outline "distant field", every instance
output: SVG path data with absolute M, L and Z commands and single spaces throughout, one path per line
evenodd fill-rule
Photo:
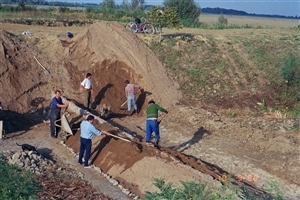
M 35 6 L 38 8 L 36 9 L 41 9 L 54 8 L 58 9 L 62 6 L 52 6 L 40 5 Z M 87 8 L 85 7 L 67 7 L 71 10 L 84 10 Z
M 280 29 L 291 28 L 296 27 L 300 25 L 300 20 L 298 19 L 291 19 L 277 18 L 259 17 L 245 16 L 227 15 L 223 15 L 227 18 L 228 22 L 228 25 L 250 25 L 254 28 L 260 27 L 263 28 L 269 28 L 274 29 L 272 28 Z M 218 18 L 222 15 L 220 14 L 206 14 L 202 13 L 199 18 L 200 22 L 201 22 L 209 24 L 213 24 L 218 22 Z M 30 15 L 36 15 L 36 13 L 29 13 L 25 12 L 27 13 L 9 13 L 3 14 L 3 12 L 1 16 L 2 18 L 21 17 L 26 17 L 27 14 L 30 17 L 35 17 Z M 52 6 L 40 5 L 36 5 L 36 9 L 58 8 L 57 9 L 61 6 Z M 84 10 L 87 8 L 85 7 L 69 7 L 70 10 Z M 17 6 L 17 4 L 13 4 L 13 6 Z M 44 17 L 47 17 L 46 13 Z M 7 4 L 3 4 L 1 5 L 5 5 Z
M 247 24 L 256 27 L 260 26 L 264 28 L 291 28 L 300 25 L 300 20 L 298 19 L 292 19 L 274 18 L 260 17 L 244 16 L 224 15 L 224 17 L 228 19 L 228 24 L 245 25 Z M 200 21 L 209 24 L 218 23 L 218 18 L 222 15 L 206 14 L 201 14 L 200 17 Z
M 33 6 L 37 8 L 38 9 L 42 9 L 55 8 L 57 9 L 61 7 L 62 6 L 58 6 L 42 5 L 27 5 L 29 6 Z M 82 7 L 78 6 L 80 7 L 67 7 L 71 10 L 82 10 L 86 9 L 86 7 Z M 18 4 L 1 4 L 4 6 L 18 6 Z

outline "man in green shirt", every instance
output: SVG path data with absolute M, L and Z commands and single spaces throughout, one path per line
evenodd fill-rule
M 158 145 L 160 138 L 159 128 L 158 115 L 158 111 L 165 112 L 167 115 L 168 111 L 167 110 L 161 107 L 152 100 L 151 99 L 148 103 L 148 106 L 146 110 L 147 117 L 146 124 L 146 143 L 150 143 L 152 132 L 156 133 L 155 134 L 156 141 L 155 142 L 155 146 L 158 147 Z

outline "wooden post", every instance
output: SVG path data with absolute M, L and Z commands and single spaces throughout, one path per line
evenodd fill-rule
M 3 121 L 0 121 L 0 141 L 2 139 L 3 127 Z

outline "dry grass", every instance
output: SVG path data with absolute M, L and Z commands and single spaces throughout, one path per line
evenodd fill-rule
M 224 17 L 228 19 L 228 25 L 232 24 L 241 25 L 246 25 L 246 24 L 250 25 L 254 27 L 273 28 L 277 28 L 281 29 L 286 28 L 291 28 L 295 27 L 299 25 L 299 19 L 290 19 L 276 18 L 258 17 L 244 16 L 224 15 Z M 208 14 L 201 14 L 200 17 L 200 22 L 201 22 L 209 24 L 217 23 L 220 15 Z

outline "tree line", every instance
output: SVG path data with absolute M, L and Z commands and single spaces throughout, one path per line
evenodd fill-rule
M 202 13 L 213 14 L 218 14 L 231 15 L 248 16 L 264 17 L 277 18 L 285 18 L 296 19 L 300 19 L 300 16 L 292 16 L 274 15 L 260 14 L 250 13 L 244 12 L 246 11 L 241 11 L 232 9 L 228 9 L 220 8 L 216 7 L 218 8 L 202 8 L 201 11 Z
M 163 0 L 163 7 L 175 7 L 177 11 L 180 18 L 183 19 L 197 19 L 201 13 L 213 14 L 230 15 L 249 16 L 264 17 L 277 18 L 281 18 L 300 19 L 300 16 L 294 16 L 272 15 L 263 14 L 247 13 L 248 12 L 238 10 L 221 8 L 217 7 L 218 8 L 202 8 L 195 3 L 194 0 Z M 145 0 L 125 0 L 119 5 L 115 3 L 115 0 L 103 0 L 102 3 L 97 4 L 95 3 L 75 3 L 59 1 L 35 0 L 2 0 L 1 3 L 4 4 L 42 5 L 54 6 L 71 7 L 92 7 L 96 6 L 108 9 L 138 9 L 142 11 L 147 10 L 151 10 L 154 5 L 148 5 Z

